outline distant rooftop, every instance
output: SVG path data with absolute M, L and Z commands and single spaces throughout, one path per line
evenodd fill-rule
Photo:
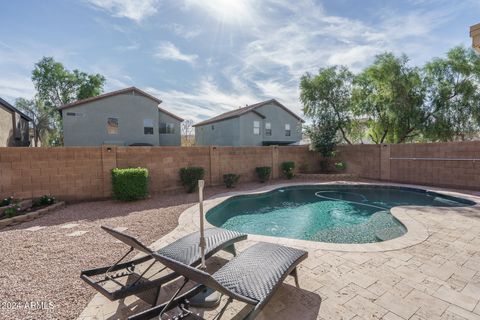
M 260 117 L 265 118 L 264 116 L 256 111 L 257 108 L 261 107 L 270 103 L 274 103 L 289 113 L 303 123 L 305 121 L 275 99 L 268 100 L 251 105 L 226 112 L 196 124 L 193 126 L 201 126 L 212 123 L 225 120 L 232 118 L 238 117 L 249 112 L 253 112 L 259 115 Z
M 83 104 L 113 96 L 127 93 L 132 92 L 137 94 L 148 98 L 160 104 L 163 102 L 154 96 L 149 94 L 144 91 L 137 88 L 133 86 L 127 88 L 114 91 L 98 95 L 98 96 L 88 98 L 80 100 L 64 105 L 59 108 L 61 110 L 78 106 Z M 180 121 L 185 120 L 173 114 L 162 108 L 158 107 L 159 110 Z
M 33 121 L 33 119 L 22 112 L 16 108 L 6 101 L 4 99 L 0 98 L 0 105 L 1 105 L 10 110 L 19 114 L 20 114 L 21 117 L 28 121 Z

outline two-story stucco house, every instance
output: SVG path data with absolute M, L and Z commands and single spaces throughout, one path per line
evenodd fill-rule
M 227 112 L 194 125 L 196 144 L 202 146 L 210 145 L 229 146 L 250 146 L 273 145 L 287 145 L 299 142 L 302 137 L 301 126 L 304 121 L 298 116 L 275 99 L 265 101 Z
M 0 98 L 0 147 L 25 147 L 30 145 L 29 132 L 29 123 L 32 119 L 14 107 L 4 99 Z
M 132 145 L 181 146 L 181 133 L 180 126 L 183 119 L 159 107 L 161 100 L 135 87 L 120 90 L 81 100 L 62 106 L 60 110 L 62 114 L 65 146 L 96 146 L 106 144 L 110 144 L 128 146 Z

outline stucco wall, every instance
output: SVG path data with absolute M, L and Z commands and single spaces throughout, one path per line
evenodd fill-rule
M 13 112 L 7 109 L 0 105 L 0 147 L 3 147 L 12 146 L 13 136 L 14 132 L 13 127 Z
M 271 123 L 272 132 L 272 136 L 265 136 L 265 124 L 262 129 L 263 133 L 264 141 L 274 141 L 272 142 L 285 141 L 292 142 L 292 143 L 300 141 L 302 137 L 301 132 L 301 122 L 291 114 L 287 112 L 276 104 L 271 103 L 256 109 L 259 113 L 265 116 L 264 123 L 269 122 Z M 291 135 L 286 137 L 285 133 L 285 124 L 290 124 Z
M 220 121 L 213 123 L 195 127 L 195 141 L 196 145 L 201 146 L 217 145 L 220 146 L 240 146 L 240 126 L 239 117 Z
M 212 123 L 202 126 L 195 126 L 196 144 L 200 146 L 216 145 L 221 146 L 261 146 L 264 142 L 281 142 L 294 143 L 300 141 L 302 136 L 301 131 L 301 122 L 296 118 L 274 103 L 270 103 L 255 110 L 266 117 L 263 118 L 254 112 L 248 112 L 238 117 Z M 254 121 L 260 121 L 260 135 L 255 135 L 253 131 Z M 271 123 L 271 136 L 266 135 L 265 123 Z M 291 135 L 286 137 L 285 133 L 285 124 L 290 124 Z M 216 128 L 211 130 L 212 125 Z
M 64 146 L 96 146 L 104 144 L 108 144 L 129 145 L 135 143 L 148 143 L 152 145 L 159 145 L 159 132 L 158 123 L 159 115 L 158 104 L 145 96 L 129 94 L 121 94 L 101 99 L 63 110 L 64 140 Z M 107 134 L 107 118 L 118 118 L 118 134 Z M 154 125 L 153 134 L 144 134 L 144 119 L 152 119 Z M 72 117 L 69 113 L 81 114 Z
M 174 133 L 172 134 L 159 134 L 159 145 L 162 146 L 180 146 L 181 144 L 181 122 L 177 119 L 176 119 L 165 113 L 159 110 L 158 117 L 158 122 L 161 123 L 173 123 L 174 125 Z

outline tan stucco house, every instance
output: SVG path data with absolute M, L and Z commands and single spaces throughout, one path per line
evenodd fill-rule
M 181 146 L 181 133 L 180 126 L 183 119 L 159 107 L 161 100 L 135 87 L 130 87 L 125 89 L 107 93 L 94 97 L 77 101 L 60 107 L 63 121 L 64 139 L 64 146 L 96 146 L 106 144 L 120 145 L 124 146 L 139 145 L 166 146 Z
M 30 145 L 29 134 L 29 123 L 32 119 L 14 107 L 4 99 L 0 98 L 0 147 L 25 147 Z

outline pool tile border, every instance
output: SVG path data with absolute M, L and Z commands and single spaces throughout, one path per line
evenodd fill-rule
M 399 206 L 391 209 L 391 214 L 401 222 L 407 228 L 407 233 L 401 237 L 377 243 L 355 244 L 344 244 L 320 242 L 259 235 L 249 234 L 249 240 L 275 243 L 292 246 L 297 246 L 317 250 L 322 250 L 346 252 L 379 252 L 403 249 L 423 242 L 429 237 L 429 233 L 426 227 L 414 218 L 415 214 L 421 213 L 420 209 L 425 210 L 425 206 L 420 207 L 416 206 Z M 480 207 L 478 203 L 479 198 L 475 196 L 436 188 L 426 188 L 421 186 L 378 182 L 373 183 L 344 181 L 328 182 L 296 182 L 270 185 L 249 191 L 236 191 L 220 194 L 212 197 L 204 201 L 204 212 L 206 212 L 229 198 L 240 195 L 265 193 L 276 189 L 293 186 L 310 185 L 323 185 L 327 184 L 344 185 L 379 185 L 418 188 L 447 195 L 459 197 L 473 201 L 476 203 L 475 207 Z M 183 212 L 179 218 L 179 226 L 170 234 L 175 234 L 176 238 L 182 235 L 199 230 L 200 221 L 198 205 L 194 205 Z M 205 227 L 214 227 L 206 219 L 205 221 Z M 156 242 L 152 247 L 156 247 Z M 449 208 L 453 210 L 456 208 Z

